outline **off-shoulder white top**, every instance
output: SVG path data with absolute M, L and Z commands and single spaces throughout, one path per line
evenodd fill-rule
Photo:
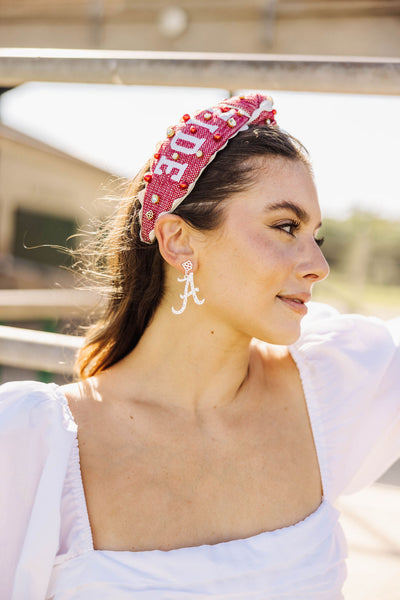
M 53 598 L 57 600 L 202 600 L 208 598 L 216 600 L 336 600 L 342 598 L 341 590 L 345 577 L 346 546 L 334 504 L 339 495 L 357 491 L 377 479 L 400 455 L 400 319 L 386 323 L 376 319 L 353 315 L 341 315 L 322 306 L 305 319 L 301 337 L 290 349 L 301 376 L 317 450 L 325 497 L 318 509 L 304 520 L 292 526 L 246 538 L 216 544 L 162 551 L 123 552 L 94 550 L 80 472 L 76 425 L 61 390 L 56 385 L 33 382 L 6 384 L 0 387 L 0 597 L 5 600 L 40 600 Z

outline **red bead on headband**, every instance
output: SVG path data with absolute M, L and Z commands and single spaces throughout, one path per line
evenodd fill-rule
M 271 125 L 276 124 L 272 98 L 259 94 L 249 94 L 245 96 L 235 97 L 222 101 L 212 108 L 196 112 L 192 118 L 189 114 L 183 115 L 181 122 L 176 126 L 168 128 L 167 137 L 156 152 L 150 171 L 144 175 L 145 187 L 139 194 L 140 206 L 141 240 L 150 243 L 155 240 L 154 229 L 155 221 L 161 213 L 172 212 L 190 192 L 204 169 L 214 158 L 217 152 L 224 148 L 229 140 L 242 130 L 247 129 L 248 125 L 264 123 Z

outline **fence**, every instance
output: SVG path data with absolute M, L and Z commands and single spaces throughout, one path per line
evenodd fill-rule
M 1 325 L 0 330 L 0 365 L 67 375 L 71 375 L 75 354 L 82 342 L 81 337 Z M 84 312 L 94 312 L 100 305 L 99 296 L 93 293 L 76 290 L 64 290 L 51 289 L 47 290 L 0 290 L 0 322 L 43 321 L 76 318 Z
M 71 375 L 76 352 L 82 343 L 82 338 L 74 336 L 6 326 L 0 326 L 0 365 L 14 367 Z
M 4 48 L 0 50 L 0 86 L 10 87 L 29 81 L 104 83 L 132 85 L 154 85 L 212 87 L 230 90 L 247 88 L 370 94 L 400 94 L 400 58 L 334 57 L 249 54 L 108 51 L 96 50 L 20 49 Z

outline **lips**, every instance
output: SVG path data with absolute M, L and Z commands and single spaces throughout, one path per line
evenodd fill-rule
M 293 294 L 277 295 L 277 298 L 283 302 L 287 307 L 298 313 L 303 315 L 307 313 L 308 310 L 304 303 L 311 299 L 311 294 L 302 292 L 302 293 Z

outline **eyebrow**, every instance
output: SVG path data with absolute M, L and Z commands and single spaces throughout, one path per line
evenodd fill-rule
M 295 214 L 299 220 L 306 224 L 310 221 L 310 216 L 307 211 L 306 211 L 295 203 L 288 201 L 284 201 L 271 204 L 267 204 L 265 207 L 265 212 L 275 211 L 284 209 L 289 210 Z M 322 223 L 320 222 L 317 227 L 318 228 L 322 227 Z

